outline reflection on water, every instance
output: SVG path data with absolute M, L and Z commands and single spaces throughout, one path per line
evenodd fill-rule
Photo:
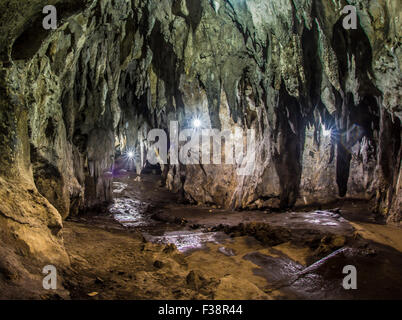
M 143 233 L 147 241 L 160 244 L 174 244 L 180 252 L 184 252 L 195 249 L 200 249 L 204 247 L 206 242 L 220 243 L 229 237 L 222 232 L 196 232 L 192 230 L 183 230 L 182 226 L 176 224 L 172 225 L 153 220 L 148 212 L 149 204 L 141 201 L 130 198 L 125 196 L 128 185 L 121 182 L 114 182 L 113 185 L 116 196 L 113 204 L 109 207 L 109 211 L 115 220 L 125 227 L 148 227 L 152 227 L 152 230 L 147 230 L 153 234 Z
M 119 182 L 113 182 L 113 192 L 119 194 L 123 192 L 128 186 L 127 184 Z
M 339 215 L 331 212 L 318 210 L 318 211 L 311 212 L 307 213 L 303 213 L 304 221 L 308 223 L 320 225 L 325 226 L 341 226 L 341 223 L 343 223 L 346 221 Z
M 114 204 L 109 208 L 110 213 L 112 213 L 115 220 L 122 224 L 124 226 L 128 227 L 132 227 L 145 226 L 149 224 L 149 218 L 144 214 L 147 208 L 147 204 L 136 200 L 125 198 L 118 198 L 114 200 Z

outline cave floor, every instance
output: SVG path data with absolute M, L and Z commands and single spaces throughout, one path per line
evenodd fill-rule
M 64 225 L 64 236 L 65 246 L 71 261 L 71 267 L 64 272 L 64 285 L 69 291 L 72 299 L 402 299 L 402 233 L 400 228 L 376 223 L 375 218 L 361 212 L 368 212 L 363 203 L 355 202 L 344 202 L 335 210 L 329 208 L 301 212 L 267 213 L 263 211 L 248 211 L 232 212 L 217 208 L 178 203 L 176 196 L 163 188 L 158 177 L 150 175 L 135 176 L 124 172 L 114 180 L 115 202 L 104 213 L 94 212 L 78 218 L 70 218 Z M 341 284 L 345 275 L 342 271 L 345 265 L 354 265 L 357 270 L 357 290 L 345 290 Z

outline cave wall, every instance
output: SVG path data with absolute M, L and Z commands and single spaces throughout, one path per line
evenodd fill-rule
M 126 34 L 126 22 L 132 13 L 130 1 L 114 1 L 113 5 L 108 1 L 53 1 L 60 12 L 58 30 L 46 31 L 41 27 L 43 1 L 30 1 L 26 6 L 18 1 L 7 1 L 0 4 L 2 15 L 0 28 L 3 32 L 0 41 L 8 46 L 1 46 L 0 151 L 0 190 L 2 202 L 0 206 L 0 292 L 0 296 L 9 298 L 18 297 L 23 293 L 26 298 L 45 296 L 50 294 L 36 284 L 42 281 L 42 268 L 48 264 L 55 265 L 59 271 L 69 266 L 69 259 L 64 249 L 62 234 L 63 218 L 91 208 L 96 208 L 112 200 L 111 184 L 115 150 L 115 130 L 120 116 L 117 95 L 120 74 L 124 61 L 119 60 L 121 47 Z M 57 292 L 63 296 L 63 289 Z
M 341 198 L 372 200 L 373 209 L 396 223 L 400 220 L 400 195 L 396 189 L 400 188 L 401 146 L 400 121 L 401 117 L 400 34 L 400 5 L 391 1 L 353 1 L 348 3 L 356 5 L 359 19 L 357 30 L 345 30 L 342 25 L 341 9 L 349 2 L 308 1 L 162 1 L 154 4 L 153 26 L 142 45 L 148 53 L 142 60 L 149 64 L 146 69 L 135 60 L 121 79 L 120 100 L 124 116 L 121 120 L 122 132 L 136 130 L 136 142 L 123 141 L 122 145 L 135 145 L 142 167 L 149 143 L 144 133 L 153 127 L 168 129 L 170 120 L 178 120 L 181 130 L 190 127 L 193 115 L 200 115 L 206 127 L 223 129 L 252 128 L 257 131 L 256 168 L 250 176 L 237 176 L 235 166 L 207 165 L 172 165 L 166 170 L 166 184 L 172 191 L 180 191 L 187 200 L 197 203 L 213 203 L 224 207 L 285 209 L 294 205 L 299 206 L 329 202 Z M 323 126 L 332 131 L 330 137 L 323 134 Z
M 9 70 L 13 70 L 17 78 L 5 80 L 18 83 L 22 99 L 28 113 L 28 130 L 30 146 L 29 156 L 36 185 L 40 193 L 46 197 L 58 210 L 63 217 L 76 213 L 80 210 L 93 207 L 111 201 L 111 177 L 114 160 L 115 138 L 115 131 L 120 115 L 117 95 L 120 73 L 123 68 L 123 61 L 119 60 L 121 47 L 126 36 L 126 21 L 131 12 L 131 2 L 117 1 L 113 5 L 106 1 L 100 1 L 89 4 L 82 3 L 79 12 L 71 16 L 61 24 L 56 32 L 42 31 L 48 34 L 39 47 L 31 56 L 23 55 L 14 47 L 25 40 L 24 48 L 28 53 L 31 43 L 25 41 L 29 38 L 24 32 L 15 41 L 9 52 L 11 63 Z
M 181 192 L 187 200 L 238 208 L 280 208 L 332 201 L 340 197 L 371 199 L 376 210 L 388 216 L 398 215 L 400 163 L 400 28 L 398 4 L 393 1 L 356 1 L 360 23 L 357 30 L 344 30 L 341 10 L 348 2 L 306 1 L 144 1 L 100 1 L 53 1 L 59 8 L 59 28 L 52 33 L 37 26 L 43 15 L 36 10 L 44 3 L 32 1 L 29 5 L 30 19 L 21 17 L 12 1 L 3 4 L 3 13 L 10 11 L 15 19 L 12 26 L 2 22 L 3 68 L 17 77 L 16 81 L 24 88 L 23 99 L 28 111 L 29 124 L 30 158 L 36 187 L 57 209 L 63 217 L 111 201 L 111 183 L 115 146 L 124 153 L 125 148 L 136 149 L 137 168 L 144 167 L 149 146 L 146 133 L 154 127 L 167 129 L 171 120 L 179 120 L 180 129 L 187 128 L 194 114 L 200 115 L 206 126 L 219 129 L 252 128 L 257 132 L 256 165 L 250 176 L 237 176 L 236 166 L 226 165 L 172 165 L 165 168 L 166 184 L 171 190 Z M 323 136 L 323 125 L 332 129 L 329 137 Z

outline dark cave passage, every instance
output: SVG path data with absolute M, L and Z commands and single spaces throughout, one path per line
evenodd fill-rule
M 194 0 L 99 0 L 51 1 L 57 10 L 57 29 L 47 30 L 42 27 L 44 0 L 33 0 L 25 5 L 16 0 L 4 0 L 0 5 L 0 200 L 0 298 L 19 299 L 367 299 L 400 298 L 402 257 L 401 208 L 402 201 L 401 64 L 400 3 L 396 1 L 357 1 L 357 28 L 346 29 L 342 4 L 335 1 Z M 47 291 L 41 284 L 44 265 L 54 266 L 60 273 L 57 292 Z M 342 267 L 353 264 L 359 271 L 359 290 L 344 290 Z

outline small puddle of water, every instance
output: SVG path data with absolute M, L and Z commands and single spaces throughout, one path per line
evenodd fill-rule
M 147 241 L 159 244 L 174 244 L 180 252 L 187 252 L 193 250 L 205 248 L 205 243 L 220 243 L 229 238 L 224 232 L 200 232 L 189 230 L 182 230 L 182 226 L 177 226 L 177 230 L 161 230 L 159 223 L 150 218 L 147 212 L 148 204 L 131 198 L 121 197 L 123 192 L 127 188 L 127 184 L 119 182 L 114 182 L 113 185 L 114 189 L 113 192 L 120 195 L 120 197 L 116 197 L 113 204 L 109 207 L 109 211 L 117 222 L 126 227 L 150 227 L 156 230 L 150 231 L 152 233 L 142 232 Z
M 146 226 L 150 224 L 150 219 L 143 213 L 146 212 L 147 204 L 136 200 L 125 198 L 116 198 L 113 205 L 109 209 L 110 213 L 113 214 L 113 218 L 124 226 L 127 227 L 131 227 Z
M 167 232 L 161 236 L 155 236 L 148 234 L 143 234 L 146 240 L 154 243 L 163 244 L 174 244 L 180 252 L 187 252 L 193 250 L 200 249 L 204 248 L 206 243 L 221 243 L 229 238 L 225 233 L 221 232 L 206 232 L 208 233 L 181 230 L 183 231 L 173 231 Z

